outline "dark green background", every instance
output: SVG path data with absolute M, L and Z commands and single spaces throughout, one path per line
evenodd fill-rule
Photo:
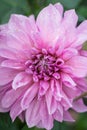
M 61 2 L 63 5 L 65 10 L 75 8 L 77 13 L 79 17 L 79 23 L 86 19 L 87 19 L 87 0 L 0 0 L 0 24 L 6 23 L 8 20 L 11 14 L 15 13 L 18 14 L 23 14 L 29 16 L 31 14 L 35 14 L 35 16 L 37 16 L 40 10 L 50 3 L 52 3 Z M 74 123 L 68 123 L 64 122 L 60 124 L 61 123 L 56 122 L 55 121 L 53 130 L 87 130 L 87 113 L 79 114 L 79 115 L 75 113 L 74 114 L 75 118 L 76 116 L 77 121 Z M 17 118 L 13 124 L 10 118 L 8 113 L 4 114 L 1 113 L 0 116 L 0 130 L 38 130 L 37 128 L 33 128 L 31 129 L 27 128 L 26 124 L 24 123 L 20 123 L 22 122 L 18 119 Z

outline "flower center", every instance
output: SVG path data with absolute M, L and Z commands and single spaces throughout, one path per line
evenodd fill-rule
M 50 78 L 54 78 L 59 79 L 60 77 L 60 76 L 59 72 L 61 67 L 64 63 L 62 59 L 59 58 L 55 55 L 53 55 L 45 50 L 41 50 L 43 51 L 33 54 L 32 55 L 30 60 L 29 60 L 25 63 L 27 67 L 26 72 L 33 75 L 33 78 L 35 82 L 38 82 L 38 80 L 47 80 L 45 81 L 52 79 Z

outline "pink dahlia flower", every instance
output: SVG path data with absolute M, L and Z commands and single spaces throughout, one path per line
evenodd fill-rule
M 18 117 L 27 122 L 28 127 L 32 127 L 35 126 L 49 130 L 53 127 L 53 121 L 56 120 L 60 122 L 65 121 L 73 121 L 73 120 L 68 110 L 71 108 L 79 112 L 83 112 L 87 110 L 87 108 L 83 103 L 81 99 L 73 102 L 74 98 L 75 98 L 83 92 L 87 91 L 87 82 L 85 78 L 87 74 L 87 53 L 82 50 L 83 43 L 87 40 L 87 21 L 84 21 L 81 25 L 77 26 L 78 17 L 74 10 L 68 10 L 63 15 L 63 9 L 62 4 L 58 3 L 54 5 L 51 4 L 42 10 L 35 21 L 33 14 L 29 17 L 21 15 L 12 15 L 9 21 L 6 25 L 2 25 L 0 28 L 0 112 L 6 112 L 10 111 L 10 115 L 13 121 Z

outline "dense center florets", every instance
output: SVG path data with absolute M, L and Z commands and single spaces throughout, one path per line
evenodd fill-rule
M 39 52 L 31 55 L 31 59 L 26 62 L 27 68 L 27 70 L 26 71 L 31 74 L 33 75 L 33 77 L 34 81 L 43 80 L 41 79 L 46 80 L 51 80 L 49 79 L 54 78 L 59 79 L 60 77 L 60 76 L 59 72 L 61 67 L 64 63 L 64 61 L 56 56 L 55 54 L 52 54 L 48 52 L 44 49 L 41 50 L 43 51 L 37 51 Z

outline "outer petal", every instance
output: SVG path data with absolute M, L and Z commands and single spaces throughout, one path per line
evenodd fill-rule
M 48 130 L 52 129 L 53 125 L 53 119 L 52 115 L 49 115 L 47 109 L 46 105 L 44 100 L 42 100 L 40 111 L 40 115 L 41 117 L 42 123 L 45 129 L 46 128 Z M 44 114 L 43 115 L 43 113 L 44 113 Z
M 12 81 L 16 75 L 17 73 L 18 75 L 18 72 L 12 69 L 6 68 L 0 68 L 0 85 L 4 85 Z
M 26 16 L 13 14 L 13 16 L 12 14 L 8 24 L 8 29 L 6 29 L 6 35 L 7 39 L 6 43 L 7 43 L 9 47 L 14 48 L 18 50 L 22 49 L 20 50 L 22 50 L 26 49 L 24 50 L 29 49 L 30 49 L 32 45 L 32 43 L 30 39 L 29 34 L 28 27 L 30 26 L 29 23 L 29 18 L 27 17 Z
M 78 17 L 74 9 L 67 11 L 64 13 L 63 25 L 66 25 L 64 27 L 67 29 L 69 29 L 69 27 L 75 27 L 77 23 L 78 19 Z
M 38 27 L 42 37 L 44 41 L 49 43 L 50 45 L 51 47 L 54 40 L 55 41 L 57 39 L 59 31 L 59 27 L 61 19 L 61 15 L 58 11 L 54 6 L 50 4 L 50 5 L 42 10 L 38 16 L 37 19 L 36 23 Z
M 87 80 L 84 78 L 77 78 L 79 79 L 75 79 L 75 80 L 77 84 L 77 88 L 81 90 L 82 92 L 86 92 L 87 90 Z
M 69 121 L 73 122 L 74 120 L 71 116 L 69 112 L 68 111 L 64 111 L 64 113 L 63 117 L 64 121 L 68 121 L 71 122 Z
M 87 39 L 87 20 L 83 22 L 77 27 L 77 40 L 70 46 L 74 47 L 78 47 L 82 45 Z
M 13 69 L 24 70 L 24 69 L 25 65 L 24 67 L 23 63 L 17 61 L 11 60 L 4 60 L 1 64 L 2 67 L 13 68 Z
M 87 106 L 85 106 L 81 98 L 80 100 L 76 101 L 73 102 L 73 109 L 78 112 L 86 112 L 87 110 Z
M 40 102 L 36 100 L 38 99 L 34 99 L 31 103 L 29 107 L 26 112 L 26 121 L 28 126 L 31 127 L 35 126 L 36 125 L 40 122 L 40 114 L 39 116 L 40 103 Z
M 59 3 L 58 3 L 54 5 L 58 11 L 61 15 L 62 17 L 63 13 L 63 6 Z
M 82 56 L 75 56 L 73 57 L 68 61 L 65 63 L 71 66 L 72 68 L 72 74 L 77 77 L 82 77 L 86 76 L 87 72 L 87 58 Z
M 54 114 L 53 115 L 54 119 L 61 122 L 63 121 L 63 108 L 61 104 L 59 102 L 58 104 L 58 108 Z
M 2 100 L 2 105 L 4 108 L 8 108 L 12 106 L 10 105 L 12 105 L 16 102 L 15 101 L 19 100 L 18 99 L 21 95 L 22 94 L 23 95 L 25 91 L 25 88 L 21 88 L 23 89 L 14 90 L 12 89 L 6 92 L 3 97 Z
M 66 38 L 65 39 L 65 45 L 64 43 L 65 47 L 67 47 L 68 48 L 71 44 L 72 43 L 76 40 L 77 33 L 76 32 L 76 27 L 75 29 L 78 19 L 78 17 L 76 13 L 75 14 L 75 10 L 68 10 L 70 11 L 66 11 L 64 14 L 64 17 L 61 25 L 64 29 L 64 33 L 62 37 Z M 69 29 L 72 28 L 71 30 Z
M 8 48 L 9 47 L 5 48 L 1 48 L 0 51 L 0 55 L 1 57 L 13 60 L 17 60 L 22 61 L 26 60 L 29 56 L 28 56 L 26 55 L 28 52 L 28 55 L 29 55 L 29 51 L 30 50 L 26 50 L 26 53 L 24 49 L 24 51 L 19 51 L 21 50 L 17 51 L 16 49 Z
M 10 111 L 10 115 L 12 119 L 13 122 L 15 120 L 17 116 L 19 116 L 22 111 L 21 105 L 20 101 L 21 103 L 21 99 L 19 98 L 12 106 Z
M 29 107 L 29 105 L 33 100 L 35 98 L 37 94 L 39 85 L 36 83 L 32 85 L 31 86 L 26 92 L 24 95 L 24 96 L 21 103 L 22 109 L 25 109 Z

